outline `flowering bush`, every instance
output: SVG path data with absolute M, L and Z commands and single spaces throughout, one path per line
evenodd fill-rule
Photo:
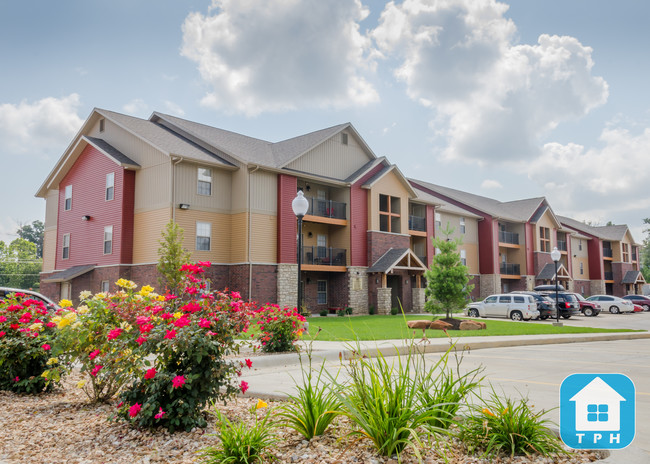
M 0 301 L 0 390 L 6 390 L 23 393 L 36 393 L 51 389 L 53 383 L 48 380 L 59 381 L 62 368 L 57 358 L 52 356 L 52 348 L 56 333 L 54 328 L 56 324 L 51 321 L 51 316 L 44 304 L 21 293 L 15 293 Z
M 302 334 L 304 329 L 305 317 L 300 314 L 296 309 L 285 308 L 281 309 L 278 305 L 266 305 L 254 311 L 260 331 L 258 339 L 262 346 L 262 350 L 266 352 L 277 352 L 288 351 L 294 349 L 294 344 Z

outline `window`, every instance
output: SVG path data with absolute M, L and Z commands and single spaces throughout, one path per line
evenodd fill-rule
M 65 193 L 64 210 L 66 211 L 71 210 L 72 194 L 72 186 L 68 184 L 65 188 Z
M 319 280 L 318 282 L 317 280 L 317 304 L 327 304 L 327 281 L 323 280 Z
M 580 274 L 583 275 L 584 273 L 584 263 L 581 262 L 580 265 Z
M 63 237 L 62 255 L 62 259 L 67 259 L 69 258 L 70 244 L 70 234 L 64 234 Z
M 386 195 L 381 195 L 380 193 L 379 198 L 380 231 L 397 233 L 401 233 L 401 219 L 400 215 L 401 201 L 399 197 L 393 197 Z
M 608 411 L 608 404 L 587 404 L 587 422 L 608 422 L 609 418 Z
M 211 247 L 211 223 L 197 222 L 196 225 L 196 251 L 210 251 Z
M 579 246 L 578 247 L 579 251 L 582 251 L 582 241 L 580 238 L 579 242 Z
M 64 299 L 71 300 L 71 283 L 69 282 L 62 282 L 61 285 L 61 299 Z
M 99 133 L 104 132 L 105 128 L 105 119 L 101 119 L 99 122 Z
M 440 228 L 441 226 L 441 217 L 440 213 L 436 212 L 434 213 L 435 221 L 435 226 L 436 228 Z
M 318 234 L 317 237 L 317 257 L 320 258 L 325 258 L 327 255 L 327 236 L 322 234 Z
M 512 297 L 510 296 L 500 296 L 499 299 L 499 303 L 511 303 L 512 301 Z
M 346 133 L 341 133 L 341 141 L 343 145 L 348 145 L 348 134 Z
M 104 255 L 112 254 L 113 227 L 114 226 L 105 226 L 104 231 L 104 240 L 103 251 Z
M 541 227 L 539 228 L 540 234 L 540 251 L 543 252 L 549 252 L 551 251 L 550 244 L 550 229 L 545 227 Z
M 525 299 L 523 296 L 514 296 L 513 299 L 514 303 L 525 303 L 526 300 Z
M 106 202 L 114 199 L 114 173 L 110 173 L 106 174 L 106 181 L 105 198 Z
M 623 256 L 622 261 L 625 262 L 629 262 L 629 244 L 626 243 L 622 243 L 622 248 Z
M 211 195 L 212 177 L 212 170 L 208 168 L 198 168 L 197 187 L 197 194 L 202 195 L 209 196 Z
M 466 250 L 460 250 L 460 255 L 461 263 L 465 266 L 467 265 L 466 252 Z
M 465 223 L 465 219 L 466 218 L 462 217 L 460 219 L 460 232 L 461 234 L 465 234 L 466 230 Z
M 110 292 L 109 291 L 110 285 L 108 280 L 105 280 L 101 282 L 101 292 L 106 293 Z
M 490 296 L 483 301 L 486 303 L 496 303 L 497 299 L 497 297 L 495 296 Z

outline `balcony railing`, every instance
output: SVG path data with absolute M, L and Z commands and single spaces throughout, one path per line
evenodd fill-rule
M 347 219 L 347 207 L 346 203 L 339 202 L 331 200 L 325 200 L 312 197 L 306 197 L 310 204 L 307 214 L 322 217 L 338 219 Z
M 567 243 L 566 241 L 558 240 L 557 245 L 558 250 L 561 251 L 567 251 Z
M 613 272 L 604 272 L 605 281 L 606 280 L 613 280 Z
M 515 264 L 501 263 L 500 266 L 500 273 L 503 275 L 520 275 L 520 266 L 519 264 Z
M 519 244 L 519 234 L 513 232 L 503 231 L 499 231 L 499 242 L 503 243 L 514 244 Z
M 426 224 L 425 217 L 424 217 L 409 215 L 409 230 L 420 231 L 426 231 Z
M 606 257 L 612 258 L 613 256 L 613 252 L 611 248 L 603 248 L 603 256 Z
M 346 266 L 346 250 L 338 248 L 313 246 L 304 246 L 302 249 L 302 264 L 309 265 L 321 265 L 342 266 Z

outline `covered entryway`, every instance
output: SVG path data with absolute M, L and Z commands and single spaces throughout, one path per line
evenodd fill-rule
M 541 271 L 536 277 L 536 285 L 554 285 L 556 280 L 555 269 L 555 264 L 547 263 Z M 573 280 L 567 270 L 563 264 L 558 263 L 557 274 L 557 279 L 562 286 L 566 289 L 569 289 L 569 282 Z

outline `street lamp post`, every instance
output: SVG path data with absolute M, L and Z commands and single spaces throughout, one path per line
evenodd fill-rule
M 298 272 L 297 305 L 296 307 L 299 312 L 301 311 L 301 305 L 303 297 L 302 295 L 301 278 L 302 252 L 302 221 L 309 208 L 309 201 L 304 196 L 303 192 L 300 190 L 292 202 L 292 208 L 294 213 L 297 218 L 298 229 L 297 242 L 298 252 L 297 256 Z
M 558 286 L 558 262 L 561 256 L 561 254 L 557 247 L 554 247 L 551 253 L 551 259 L 553 260 L 555 267 L 555 285 L 556 307 L 556 325 L 559 325 L 559 315 L 560 311 L 559 309 Z

